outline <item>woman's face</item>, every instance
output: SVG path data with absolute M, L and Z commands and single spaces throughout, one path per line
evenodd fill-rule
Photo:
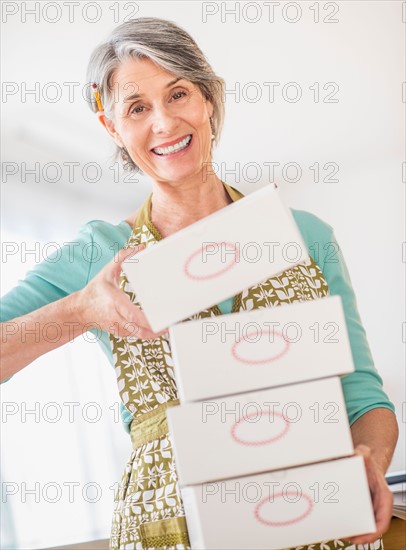
M 188 80 L 178 78 L 147 59 L 137 59 L 129 58 L 120 65 L 113 78 L 114 102 L 114 122 L 106 120 L 106 127 L 120 147 L 125 146 L 134 162 L 147 174 L 157 181 L 179 181 L 199 174 L 211 160 L 211 128 L 209 118 L 213 112 L 213 105 L 203 97 L 198 87 Z M 166 148 L 172 146 L 171 150 Z

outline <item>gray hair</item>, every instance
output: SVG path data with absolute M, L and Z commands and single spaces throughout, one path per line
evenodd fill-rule
M 87 93 L 88 103 L 93 112 L 97 112 L 98 109 L 90 83 L 96 83 L 98 88 L 106 116 L 112 119 L 114 96 L 112 81 L 115 73 L 121 62 L 130 57 L 141 58 L 148 58 L 164 69 L 181 78 L 187 79 L 197 86 L 205 99 L 210 101 L 213 105 L 213 114 L 211 118 L 212 131 L 214 135 L 214 142 L 218 143 L 224 120 L 224 101 L 225 83 L 223 79 L 216 75 L 205 56 L 191 36 L 187 32 L 172 21 L 153 17 L 143 17 L 133 19 L 122 24 L 115 28 L 107 39 L 96 47 L 89 60 L 87 71 Z M 125 151 L 117 147 L 117 153 L 121 152 L 125 169 L 141 171 Z

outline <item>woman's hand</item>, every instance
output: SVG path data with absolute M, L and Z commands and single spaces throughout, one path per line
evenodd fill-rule
M 365 445 L 360 444 L 355 447 L 355 453 L 364 457 L 365 464 L 369 487 L 372 499 L 376 525 L 376 530 L 374 533 L 350 537 L 350 541 L 354 544 L 366 544 L 371 543 L 379 538 L 388 530 L 392 515 L 393 505 L 393 496 L 386 482 L 384 474 L 377 465 L 372 455 L 369 447 Z
M 76 311 L 79 322 L 85 326 L 99 328 L 119 337 L 126 337 L 131 336 L 144 339 L 152 339 L 161 336 L 166 330 L 157 333 L 153 332 L 142 310 L 131 302 L 130 298 L 119 287 L 119 281 L 123 261 L 142 250 L 145 245 L 140 245 L 134 248 L 121 249 L 109 263 L 81 290 L 77 294 Z

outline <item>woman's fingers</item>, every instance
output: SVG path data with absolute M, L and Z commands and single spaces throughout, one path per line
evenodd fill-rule
M 355 454 L 363 456 L 372 500 L 375 518 L 376 528 L 376 532 L 349 538 L 353 544 L 366 544 L 371 543 L 378 539 L 382 534 L 386 532 L 390 523 L 392 515 L 393 497 L 388 487 L 384 476 L 376 464 L 371 454 L 371 449 L 365 445 L 358 445 L 355 450 Z
M 85 288 L 82 292 L 81 308 L 85 313 L 86 319 L 93 316 L 93 321 L 115 336 L 122 337 L 133 337 L 143 339 L 154 339 L 165 334 L 166 330 L 155 333 L 152 329 L 143 311 L 131 301 L 130 297 L 119 288 L 123 262 L 144 249 L 144 244 L 131 248 L 122 248 L 115 256 Z
M 161 331 L 157 333 L 153 331 L 143 311 L 136 305 L 132 303 L 128 295 L 118 289 L 114 294 L 114 299 L 115 309 L 121 319 L 121 321 L 128 329 L 132 331 L 132 334 L 124 334 L 127 336 L 132 336 L 144 339 L 154 339 L 164 334 L 166 330 Z
M 118 288 L 114 295 L 114 303 L 116 311 L 128 322 L 135 323 L 142 327 L 147 329 L 152 330 L 146 317 L 144 312 L 135 304 L 131 300 L 128 295 Z
M 117 285 L 119 285 L 120 276 L 122 269 L 122 263 L 127 259 L 143 250 L 146 247 L 142 244 L 132 248 L 124 248 L 119 251 L 104 269 L 107 269 L 108 274 L 113 282 Z
M 116 321 L 112 323 L 109 331 L 115 336 L 120 337 L 132 337 L 138 339 L 147 339 L 151 340 L 159 337 L 163 335 L 166 331 L 162 331 L 158 333 L 155 333 L 150 329 L 135 322 L 130 322 L 125 319 L 127 318 L 120 316 L 122 315 L 117 314 Z
M 163 335 L 168 331 L 166 329 L 156 333 L 152 329 L 144 313 L 141 309 L 131 302 L 130 297 L 120 290 L 117 295 L 116 308 L 127 323 L 132 323 L 133 325 L 138 327 L 137 333 L 139 338 L 149 339 L 153 339 Z M 123 249 L 119 251 L 114 260 L 115 264 L 112 268 L 112 274 L 115 281 L 119 284 L 119 279 L 122 269 L 122 263 L 128 258 L 136 254 L 145 248 L 145 246 L 141 244 L 133 248 Z

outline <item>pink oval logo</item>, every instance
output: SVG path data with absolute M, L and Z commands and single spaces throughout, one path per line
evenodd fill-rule
M 280 431 L 274 435 L 266 439 L 254 440 L 245 439 L 238 434 L 237 431 L 240 427 L 240 430 L 244 428 L 248 424 L 243 424 L 253 417 L 259 414 L 256 412 L 244 416 L 233 424 L 231 430 L 231 435 L 234 441 L 239 444 L 249 446 L 256 446 L 265 445 L 276 441 L 285 435 L 289 429 L 290 425 L 289 421 L 280 413 L 275 411 L 274 412 L 268 411 L 260 411 L 259 415 L 262 418 L 268 416 L 273 418 L 277 417 L 283 421 Z M 256 422 L 255 424 L 251 422 L 250 426 L 256 426 Z M 262 426 L 259 430 L 263 430 Z M 268 425 L 271 424 L 269 420 Z
M 288 352 L 290 345 L 290 343 L 284 336 L 281 332 L 275 331 L 265 330 L 267 331 L 261 331 L 261 336 L 274 334 L 272 335 L 278 339 L 279 339 L 279 344 L 282 340 L 284 347 L 279 351 L 275 355 L 260 359 L 244 357 L 241 355 L 241 351 L 238 349 L 245 341 L 249 344 L 256 344 L 253 341 L 249 342 L 249 338 L 258 334 L 255 332 L 248 333 L 239 340 L 233 344 L 231 351 L 232 354 L 235 359 L 241 362 L 249 364 L 263 364 L 268 363 L 274 361 L 278 359 Z M 275 338 L 274 341 L 270 341 L 269 344 L 272 345 L 275 343 Z M 251 353 L 255 348 L 251 348 Z
M 218 277 L 228 271 L 239 262 L 240 256 L 238 244 L 230 242 L 223 241 L 221 242 L 212 242 L 204 243 L 201 248 L 200 248 L 189 256 L 184 265 L 184 274 L 189 278 L 193 280 L 207 280 Z M 213 257 L 213 255 L 219 255 L 221 256 L 216 258 L 218 264 L 227 264 L 211 273 L 196 273 L 196 267 L 201 266 L 206 264 L 208 258 Z M 226 263 L 223 259 L 223 253 L 227 256 L 231 253 L 233 253 L 233 258 Z M 201 262 L 194 266 L 192 264 L 194 260 L 200 256 Z M 227 249 L 223 252 L 223 247 L 230 247 Z M 207 266 L 205 266 L 207 271 Z
M 271 509 L 277 498 L 284 498 L 286 503 L 286 496 L 297 496 L 297 493 L 287 491 L 284 493 L 278 493 L 274 495 L 273 502 L 269 502 L 271 497 L 266 497 L 258 503 L 254 511 L 254 515 L 256 520 L 264 525 L 272 527 L 282 527 L 298 523 L 309 515 L 313 509 L 314 505 L 313 499 L 309 495 L 302 493 L 300 500 L 304 499 L 306 502 L 306 506 L 305 510 L 295 517 L 289 519 L 276 521 L 275 519 L 270 520 L 261 516 L 262 509 L 267 504 L 269 504 Z M 288 504 L 299 504 L 299 502 L 291 502 Z

